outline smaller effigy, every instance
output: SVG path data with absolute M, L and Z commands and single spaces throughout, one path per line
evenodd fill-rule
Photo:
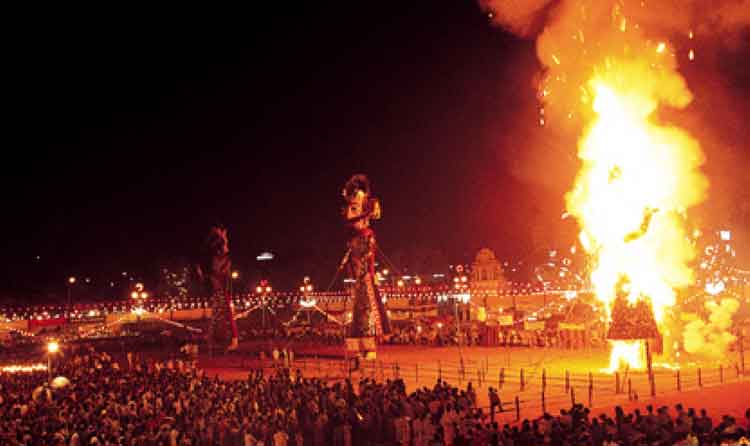
M 238 345 L 238 334 L 236 322 L 234 318 L 231 297 L 228 293 L 228 283 L 231 278 L 231 260 L 229 252 L 227 229 L 217 223 L 211 227 L 204 243 L 202 258 L 197 270 L 199 280 L 204 284 L 204 288 L 211 301 L 212 315 L 210 320 L 209 339 L 214 346 L 221 340 L 227 338 L 227 327 L 230 331 L 229 350 L 235 350 Z
M 342 263 L 347 269 L 348 275 L 353 281 L 350 290 L 350 295 L 353 302 L 352 319 L 346 344 L 348 352 L 355 353 L 357 357 L 373 359 L 375 357 L 376 339 L 390 334 L 390 324 L 375 281 L 375 256 L 377 247 L 375 233 L 370 226 L 371 220 L 378 220 L 382 214 L 379 200 L 371 195 L 369 179 L 364 175 L 353 175 L 344 186 L 342 194 L 346 204 L 342 211 L 351 234 L 348 244 L 348 251 Z
M 629 304 L 625 283 L 618 284 L 618 293 L 615 299 L 611 313 L 611 322 L 608 333 L 607 338 L 611 340 L 635 340 L 652 339 L 656 340 L 661 338 L 654 316 L 652 306 L 647 298 L 640 298 L 633 304 Z

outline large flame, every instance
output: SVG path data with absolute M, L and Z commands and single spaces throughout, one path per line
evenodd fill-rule
M 694 278 L 688 264 L 694 254 L 683 225 L 687 209 L 704 199 L 707 182 L 697 169 L 704 160 L 697 142 L 681 129 L 659 124 L 654 116 L 660 101 L 683 107 L 690 101 L 690 94 L 681 78 L 673 72 L 662 72 L 647 60 L 609 60 L 596 71 L 585 90 L 592 98 L 593 117 L 579 144 L 579 156 L 583 164 L 572 190 L 566 196 L 567 210 L 577 218 L 582 228 L 580 240 L 594 262 L 591 279 L 596 295 L 605 305 L 609 315 L 617 293 L 627 294 L 628 304 L 634 304 L 641 299 L 650 299 L 657 324 L 661 325 L 666 310 L 675 304 L 675 289 L 689 285 Z M 641 354 L 642 348 L 639 341 L 614 341 L 609 369 L 617 369 L 623 362 L 632 369 L 642 368 Z M 653 50 L 658 53 L 663 52 L 666 44 L 660 43 Z

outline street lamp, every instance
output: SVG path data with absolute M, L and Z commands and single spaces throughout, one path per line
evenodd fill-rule
M 262 315 L 262 326 L 265 330 L 266 326 L 266 308 L 268 296 L 272 291 L 272 287 L 270 285 L 267 280 L 263 279 L 260 283 L 256 288 L 256 291 L 259 296 Z
M 300 291 L 302 292 L 302 296 L 301 306 L 306 309 L 307 314 L 308 318 L 308 324 L 311 324 L 311 312 L 309 309 L 315 305 L 316 301 L 310 299 L 310 294 L 313 290 L 313 286 L 309 277 L 304 277 L 302 285 L 300 287 Z
M 67 279 L 68 287 L 67 285 L 68 309 L 68 318 L 70 324 L 72 313 L 72 287 L 75 283 L 77 279 L 76 278 L 75 276 L 71 276 Z
M 135 288 L 131 293 L 131 298 L 134 302 L 135 308 L 133 312 L 136 314 L 136 323 L 140 322 L 141 316 L 144 312 L 143 306 L 145 301 L 149 297 L 149 293 L 144 290 L 144 285 L 141 283 L 136 283 Z
M 238 279 L 240 275 L 239 271 L 235 270 L 231 272 L 230 276 L 231 280 L 229 282 L 229 292 L 230 298 L 234 298 L 233 291 L 233 282 Z
M 58 341 L 52 340 L 47 343 L 46 349 L 47 347 L 48 370 L 48 378 L 50 382 L 52 379 L 52 356 L 58 353 L 60 347 Z

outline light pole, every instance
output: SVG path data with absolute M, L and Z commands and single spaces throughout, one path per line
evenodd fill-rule
M 462 366 L 463 364 L 462 348 L 461 350 L 463 333 L 461 327 L 461 318 L 459 318 L 459 301 L 465 305 L 469 302 L 470 298 L 468 291 L 468 280 L 467 276 L 463 274 L 463 270 L 462 268 L 457 271 L 462 275 L 454 277 L 454 289 L 457 291 L 454 297 L 455 307 L 455 312 L 457 336 L 457 343 Z
M 310 294 L 313 290 L 313 286 L 309 277 L 304 277 L 302 285 L 300 286 L 300 290 L 302 293 L 302 305 L 306 310 L 308 318 L 308 325 L 311 325 L 311 312 L 309 308 L 314 305 L 314 301 L 310 301 Z
M 48 342 L 47 347 L 48 371 L 48 381 L 52 381 L 52 356 L 59 352 L 59 344 L 56 340 L 52 340 Z
M 136 283 L 135 290 L 131 292 L 131 297 L 134 302 L 135 308 L 133 312 L 136 314 L 136 323 L 140 323 L 141 319 L 141 316 L 145 311 L 143 307 L 145 301 L 149 296 L 148 292 L 145 291 L 142 283 Z
M 76 277 L 75 276 L 71 276 L 67 279 L 68 287 L 67 285 L 68 308 L 68 324 L 70 325 L 72 321 L 72 288 L 76 281 Z
M 259 296 L 262 316 L 262 327 L 265 331 L 266 325 L 266 307 L 268 295 L 272 292 L 272 288 L 268 282 L 264 278 L 256 288 L 256 291 Z
M 239 271 L 233 270 L 230 275 L 229 287 L 229 291 L 230 299 L 233 299 L 234 295 L 233 294 L 233 285 L 234 281 L 238 279 L 240 276 Z

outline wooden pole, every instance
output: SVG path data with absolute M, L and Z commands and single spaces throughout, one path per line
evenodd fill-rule
M 576 404 L 575 396 L 575 392 L 574 387 L 571 387 L 570 393 L 571 399 L 571 406 L 572 406 Z
M 415 380 L 418 386 L 419 382 L 419 372 L 418 363 L 416 363 L 415 366 Z
M 703 387 L 702 380 L 702 372 L 700 366 L 697 370 L 697 374 L 698 382 L 699 387 Z
M 647 367 L 650 386 L 650 393 L 653 398 L 656 394 L 655 387 L 655 381 L 653 373 L 652 364 L 652 357 L 649 340 L 646 338 L 645 345 L 646 351 Z
M 546 390 L 546 381 L 547 383 L 546 376 L 546 369 L 543 369 L 542 374 L 542 392 L 544 393 Z
M 498 388 L 500 391 L 503 387 L 505 378 L 505 368 L 501 368 L 499 374 L 498 384 Z
M 739 332 L 738 340 L 739 344 L 740 362 L 740 370 L 743 376 L 745 373 L 745 362 L 744 339 L 744 331 L 743 327 L 740 327 Z
M 719 366 L 719 373 L 720 383 L 724 384 L 724 373 L 723 366 L 721 363 Z
M 680 391 L 682 390 L 681 385 L 681 373 L 679 369 L 678 369 L 676 373 L 677 390 Z
M 620 394 L 621 392 L 621 384 L 619 371 L 617 372 L 615 372 L 615 394 Z
M 593 407 L 593 376 L 591 372 L 589 372 L 588 375 L 589 380 L 588 393 L 588 405 L 590 408 Z
M 522 367 L 520 370 L 520 390 L 522 393 L 525 389 L 524 374 L 524 370 Z
M 568 393 L 570 389 L 570 374 L 568 370 L 565 370 L 565 392 Z
M 515 399 L 516 417 L 516 421 L 519 421 L 520 419 L 520 401 L 518 396 L 516 396 Z
M 631 400 L 632 400 L 632 382 L 630 378 L 629 377 L 627 382 L 628 392 L 628 399 Z

